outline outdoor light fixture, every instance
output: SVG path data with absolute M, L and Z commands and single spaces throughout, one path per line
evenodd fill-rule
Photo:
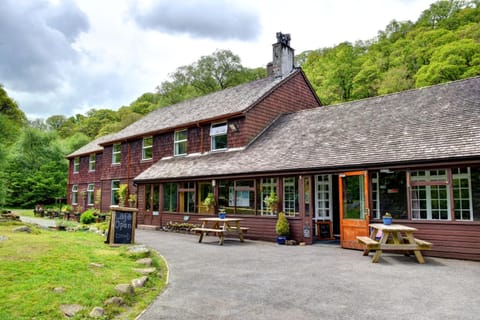
M 238 127 L 233 123 L 231 123 L 228 125 L 229 129 L 233 132 L 237 132 L 238 131 Z

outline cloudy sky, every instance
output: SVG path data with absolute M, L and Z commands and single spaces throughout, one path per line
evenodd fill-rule
M 291 44 L 296 53 L 335 45 L 342 42 L 371 39 L 391 21 L 415 20 L 435 0 L 204 0 L 23 0 L 3 0 L 0 12 L 0 82 L 31 120 L 60 114 L 68 116 L 95 108 L 117 109 L 124 105 L 128 105 L 143 93 L 150 92 L 180 66 L 191 64 L 202 56 L 209 55 L 218 49 L 230 49 L 241 58 L 243 65 L 251 68 L 264 66 L 271 60 L 272 52 L 271 45 L 276 41 L 275 32 L 291 33 Z

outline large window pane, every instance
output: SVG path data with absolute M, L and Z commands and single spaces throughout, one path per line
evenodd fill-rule
M 258 193 L 257 200 L 257 209 L 261 215 L 271 215 L 273 214 L 270 209 L 265 203 L 265 198 L 269 196 L 272 191 L 278 195 L 277 188 L 277 178 L 264 178 L 258 180 L 257 184 L 258 188 L 257 195 Z
M 287 178 L 284 178 L 283 185 L 283 208 L 284 212 L 288 215 L 298 215 L 299 210 L 298 197 L 298 177 L 291 177 Z
M 164 206 L 163 210 L 169 212 L 175 212 L 177 209 L 177 183 L 166 183 L 163 185 L 164 191 Z

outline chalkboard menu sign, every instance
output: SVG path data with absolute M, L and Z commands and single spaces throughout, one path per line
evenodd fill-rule
M 331 222 L 329 221 L 326 221 L 322 222 L 317 222 L 317 235 L 318 239 L 333 239 L 332 233 Z
M 122 208 L 118 207 L 113 210 L 108 233 L 108 242 L 111 244 L 129 244 L 134 243 L 134 236 L 136 221 L 136 209 L 132 209 Z

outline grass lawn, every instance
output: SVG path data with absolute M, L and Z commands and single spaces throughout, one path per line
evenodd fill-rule
M 167 268 L 165 262 L 152 252 L 151 256 L 155 267 L 160 270 L 159 275 L 155 273 L 150 275 L 145 287 L 135 289 L 135 296 L 126 299 L 127 305 L 123 307 L 104 306 L 104 301 L 119 294 L 113 288 L 119 284 L 130 283 L 132 279 L 142 277 L 132 269 L 145 267 L 135 262 L 140 256 L 134 257 L 128 254 L 125 246 L 112 247 L 104 243 L 104 237 L 90 232 L 69 232 L 53 231 L 32 227 L 33 233 L 15 232 L 11 230 L 23 224 L 16 222 L 0 223 L 0 261 L 0 319 L 61 319 L 65 317 L 59 309 L 61 304 L 79 304 L 85 308 L 71 319 L 87 318 L 91 310 L 97 306 L 105 308 L 106 313 L 103 319 L 110 319 L 119 315 L 123 319 L 133 319 L 152 302 L 155 297 L 163 290 L 167 276 Z M 53 290 L 58 287 L 63 287 L 65 292 L 57 293 Z M 91 263 L 103 264 L 103 267 L 90 266 Z

